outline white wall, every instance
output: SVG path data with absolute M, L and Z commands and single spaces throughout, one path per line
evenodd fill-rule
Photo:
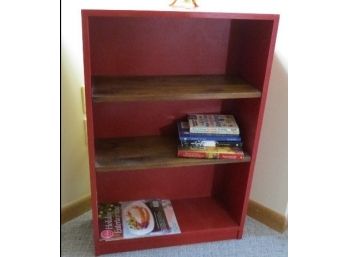
M 80 6 L 78 2 L 62 0 L 62 15 L 61 72 L 62 72 L 61 87 L 62 96 L 61 103 L 62 123 L 61 154 L 61 205 L 65 206 L 70 203 L 78 200 L 90 194 L 87 147 L 85 143 L 84 125 L 83 123 L 84 115 L 82 106 L 81 91 L 81 87 L 84 84 L 83 71 L 81 21 Z
M 274 12 L 280 13 L 280 19 L 277 38 L 275 55 L 273 62 L 268 94 L 260 140 L 258 154 L 255 167 L 253 183 L 250 198 L 263 205 L 287 217 L 288 213 L 288 81 L 287 32 L 288 34 L 287 23 L 288 19 L 286 9 L 285 1 L 279 1 L 282 8 L 274 8 Z
M 265 112 L 264 122 L 254 176 L 251 198 L 256 201 L 280 213 L 285 215 L 287 211 L 287 110 L 287 80 L 286 17 L 286 0 L 271 0 L 267 1 L 253 0 L 237 0 L 233 1 L 223 0 L 196 0 L 200 6 L 196 11 L 216 11 L 250 13 L 277 13 L 281 14 L 276 47 L 276 51 L 269 89 L 268 101 Z M 116 9 L 173 10 L 167 5 L 172 0 L 136 0 L 130 1 L 113 0 L 74 1 L 62 0 L 62 130 L 63 134 L 62 141 L 62 205 L 80 199 L 89 193 L 89 179 L 86 147 L 84 143 L 83 118 L 80 95 L 80 87 L 83 81 L 82 39 L 81 30 L 81 9 Z
M 83 120 L 84 117 L 81 98 L 81 85 L 83 85 L 81 69 L 80 65 L 75 65 L 80 62 L 74 61 L 73 54 L 66 50 L 65 41 L 62 45 L 61 62 L 62 67 L 61 72 L 62 72 L 61 87 L 62 97 L 61 106 L 62 118 L 61 159 L 62 157 L 61 166 L 61 200 L 63 206 L 74 201 L 81 199 L 82 197 L 90 194 L 87 149 L 85 141 L 84 125 Z
M 270 82 L 267 102 L 265 110 L 263 125 L 261 132 L 261 136 L 254 174 L 254 179 L 252 187 L 251 198 L 252 199 L 268 207 L 281 214 L 286 215 L 288 192 L 288 168 L 287 137 L 288 125 L 287 106 L 288 102 L 287 95 L 287 72 L 280 61 L 278 56 L 276 55 L 273 62 L 272 73 Z

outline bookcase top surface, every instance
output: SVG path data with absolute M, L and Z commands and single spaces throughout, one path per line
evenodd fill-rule
M 243 13 L 221 12 L 210 12 L 192 11 L 194 10 L 186 11 L 182 11 L 164 10 L 166 11 L 158 10 L 108 10 L 86 9 L 82 9 L 81 12 L 83 17 L 153 17 L 192 18 L 220 19 L 229 19 L 262 20 L 279 20 L 279 14 L 248 13 Z

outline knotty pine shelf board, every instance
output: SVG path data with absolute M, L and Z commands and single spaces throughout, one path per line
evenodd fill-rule
M 261 97 L 261 92 L 241 79 L 236 77 L 230 77 L 222 75 L 207 75 L 202 76 L 165 76 L 143 77 L 119 77 L 93 76 L 93 102 L 132 101 L 174 100 L 188 100 L 211 99 L 223 99 L 246 98 L 257 98 Z
M 158 168 L 171 167 L 210 165 L 231 163 L 250 162 L 250 156 L 245 153 L 245 158 L 242 160 L 218 159 L 177 158 L 177 147 L 178 143 L 176 139 L 172 137 L 150 136 L 145 137 L 120 138 L 108 139 L 102 139 L 96 140 L 95 147 L 95 168 L 97 172 L 119 171 L 126 170 L 132 170 Z
M 240 227 L 234 219 L 218 201 L 212 197 L 201 197 L 197 198 L 171 200 L 173 207 L 181 232 L 180 234 L 158 236 L 150 237 L 127 239 L 111 241 L 108 242 L 102 241 L 97 242 L 101 246 L 115 247 L 120 251 L 125 251 L 165 246 L 176 245 L 186 243 L 192 243 L 208 241 L 220 239 L 232 239 L 237 237 Z

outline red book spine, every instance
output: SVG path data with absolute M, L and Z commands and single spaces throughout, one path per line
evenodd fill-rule
M 230 154 L 222 153 L 218 155 L 218 159 L 226 159 L 241 160 L 244 158 L 244 154 L 242 153 L 236 153 Z
M 207 158 L 207 155 L 203 152 L 197 152 L 181 150 L 178 150 L 178 152 L 177 156 L 180 157 L 197 158 Z

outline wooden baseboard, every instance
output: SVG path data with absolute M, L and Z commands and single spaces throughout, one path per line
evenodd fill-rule
M 256 202 L 252 200 L 249 200 L 248 210 L 247 214 L 251 217 L 258 221 L 275 230 L 281 233 L 283 233 L 287 228 L 287 219 L 285 216 L 278 213 Z
M 90 204 L 91 200 L 90 195 L 87 196 L 82 198 L 76 201 L 65 206 L 61 209 L 61 224 L 63 224 L 72 219 L 79 216 L 84 213 L 90 209 Z

